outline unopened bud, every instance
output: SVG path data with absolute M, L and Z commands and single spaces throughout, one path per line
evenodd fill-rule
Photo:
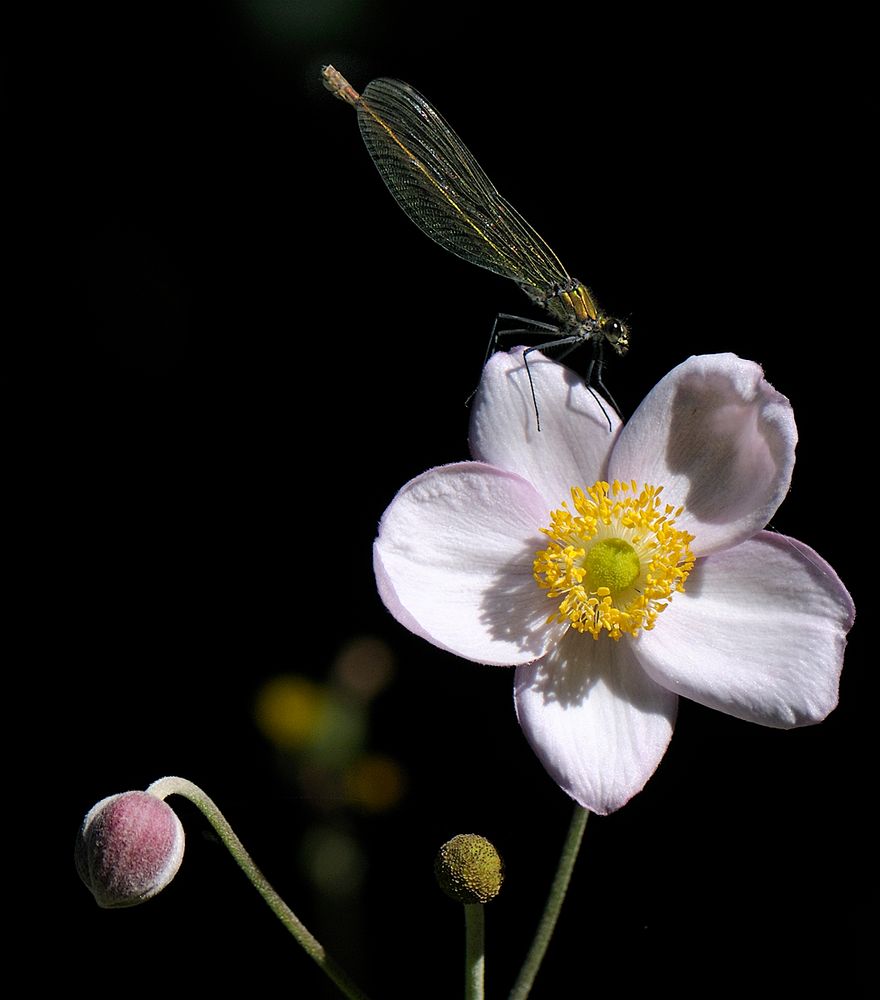
M 456 901 L 468 904 L 485 903 L 494 898 L 500 890 L 503 879 L 503 863 L 494 846 L 484 837 L 474 834 L 462 834 L 454 837 L 443 845 L 437 855 L 434 867 L 435 875 L 443 891 Z
M 143 902 L 160 892 L 174 877 L 181 863 L 184 851 L 184 830 L 177 816 L 164 800 L 144 791 L 131 791 L 110 796 L 97 803 L 86 815 L 76 840 L 75 861 L 80 878 L 93 894 L 99 906 L 106 908 L 128 907 Z

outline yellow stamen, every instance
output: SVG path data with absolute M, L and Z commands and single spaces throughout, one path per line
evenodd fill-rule
M 565 623 L 598 639 L 603 630 L 616 641 L 624 634 L 636 635 L 640 629 L 650 630 L 675 591 L 683 592 L 685 581 L 695 562 L 689 546 L 694 536 L 673 527 L 682 510 L 667 504 L 660 508 L 661 486 L 613 483 L 599 481 L 586 491 L 574 486 L 571 491 L 574 513 L 565 502 L 551 514 L 551 526 L 542 530 L 552 544 L 537 554 L 533 568 L 536 581 L 550 599 L 561 599 L 557 609 L 547 620 Z

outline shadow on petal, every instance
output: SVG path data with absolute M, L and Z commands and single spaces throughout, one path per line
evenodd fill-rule
M 583 375 L 538 352 L 529 355 L 528 369 L 531 374 L 536 398 L 532 398 L 532 388 L 529 383 L 524 363 L 508 370 L 507 377 L 511 387 L 509 392 L 512 399 L 515 392 L 520 400 L 522 408 L 523 430 L 529 438 L 537 442 L 543 441 L 536 425 L 535 401 L 544 426 L 552 414 L 561 412 L 560 403 L 564 400 L 565 421 L 569 420 L 572 414 L 589 419 L 604 436 L 608 434 L 608 419 L 597 396 L 586 387 Z
M 793 449 L 776 422 L 765 417 L 763 404 L 773 404 L 773 399 L 762 398 L 758 388 L 753 399 L 743 399 L 732 386 L 729 376 L 722 373 L 696 372 L 679 384 L 671 405 L 671 430 L 667 443 L 667 461 L 670 469 L 687 477 L 691 485 L 684 500 L 689 513 L 705 523 L 723 522 L 746 516 L 755 508 L 766 505 L 768 488 L 790 473 Z M 727 496 L 729 503 L 719 505 L 719 496 Z
M 546 622 L 555 607 L 535 581 L 532 569 L 535 557 L 535 548 L 523 545 L 522 554 L 510 560 L 498 570 L 496 584 L 488 588 L 481 602 L 479 617 L 481 624 L 494 639 L 513 646 L 532 659 L 541 658 L 566 630 L 566 626 Z
M 535 664 L 529 686 L 534 691 L 541 694 L 545 703 L 557 703 L 564 708 L 579 706 L 589 699 L 592 691 L 601 684 L 604 696 L 609 693 L 642 712 L 651 713 L 657 709 L 656 686 L 644 673 L 635 653 L 633 643 L 626 638 L 614 641 L 603 635 L 597 640 L 569 628 L 539 664 Z

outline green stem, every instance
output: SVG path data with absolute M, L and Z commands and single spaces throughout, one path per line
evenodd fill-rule
M 588 810 L 578 805 L 575 809 L 561 855 L 556 873 L 543 914 L 530 949 L 516 982 L 509 996 L 509 1000 L 524 1000 L 529 994 L 553 933 L 567 890 L 578 853 L 589 814 Z
M 164 777 L 152 783 L 145 791 L 163 800 L 170 794 L 178 794 L 188 799 L 203 813 L 242 870 L 275 914 L 302 947 L 329 977 L 350 1000 L 367 1000 L 366 995 L 351 981 L 346 973 L 340 968 L 277 893 L 253 861 L 217 806 L 199 787 L 186 779 L 175 777 Z
M 465 982 L 465 1000 L 483 1000 L 484 994 L 484 909 L 481 903 L 464 904 L 466 931 Z

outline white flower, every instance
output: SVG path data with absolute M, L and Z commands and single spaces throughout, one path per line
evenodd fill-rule
M 791 405 L 764 380 L 759 366 L 729 354 L 692 357 L 660 380 L 625 426 L 612 414 L 610 423 L 577 374 L 533 352 L 528 361 L 541 414 L 541 432 L 536 426 L 532 393 L 519 351 L 493 355 L 485 369 L 471 419 L 471 449 L 476 461 L 433 468 L 400 490 L 383 517 L 373 552 L 381 599 L 400 623 L 437 646 L 476 662 L 516 666 L 515 701 L 519 723 L 549 774 L 573 799 L 600 815 L 618 809 L 644 786 L 668 747 L 679 695 L 748 721 L 784 729 L 819 722 L 835 707 L 847 633 L 855 617 L 852 599 L 832 569 L 805 544 L 763 529 L 789 489 L 797 437 Z

